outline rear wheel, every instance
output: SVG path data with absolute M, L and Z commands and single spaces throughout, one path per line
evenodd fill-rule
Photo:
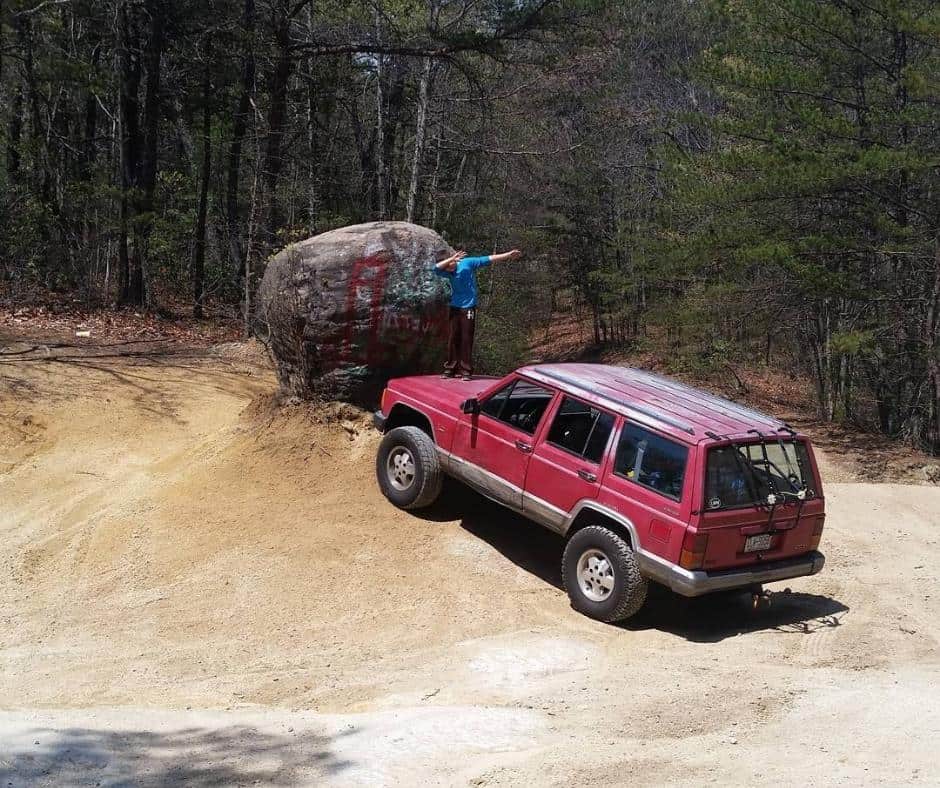
M 434 442 L 423 430 L 413 426 L 394 428 L 383 438 L 378 451 L 376 462 L 377 479 L 382 492 L 393 504 L 404 509 L 417 509 L 431 505 L 440 494 L 443 476 Z
M 564 551 L 562 567 L 563 583 L 574 608 L 585 615 L 608 623 L 626 619 L 638 612 L 646 599 L 648 582 L 641 574 L 636 556 L 627 541 L 613 531 L 603 526 L 588 526 L 575 533 L 568 542 Z

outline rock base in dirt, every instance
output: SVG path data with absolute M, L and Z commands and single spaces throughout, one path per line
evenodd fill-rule
M 290 246 L 271 258 L 260 286 L 260 303 L 277 369 L 282 399 L 332 399 L 372 406 L 389 377 L 428 372 L 439 368 L 446 348 L 447 287 L 443 280 L 433 274 L 433 264 L 454 251 L 432 230 L 406 222 L 376 222 L 336 229 Z

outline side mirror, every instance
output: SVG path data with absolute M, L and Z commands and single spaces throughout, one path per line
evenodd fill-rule
M 480 409 L 479 401 L 475 398 L 471 398 L 461 402 L 461 411 L 465 414 L 475 414 L 479 413 Z

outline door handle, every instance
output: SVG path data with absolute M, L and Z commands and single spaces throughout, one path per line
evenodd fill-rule
M 581 469 L 577 471 L 578 476 L 582 479 L 589 482 L 596 482 L 597 478 L 596 474 L 592 472 L 585 469 Z
M 529 444 L 520 439 L 515 441 L 516 448 L 524 453 L 528 453 L 532 452 L 533 447 Z

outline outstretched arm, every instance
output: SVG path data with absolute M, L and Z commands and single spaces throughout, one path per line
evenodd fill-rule
M 453 255 L 435 264 L 435 268 L 439 270 L 444 270 L 453 264 L 457 263 L 466 256 L 466 252 L 461 250 L 455 252 Z
M 489 256 L 490 262 L 499 262 L 518 259 L 522 256 L 522 252 L 518 249 L 514 249 L 508 252 L 495 254 Z

